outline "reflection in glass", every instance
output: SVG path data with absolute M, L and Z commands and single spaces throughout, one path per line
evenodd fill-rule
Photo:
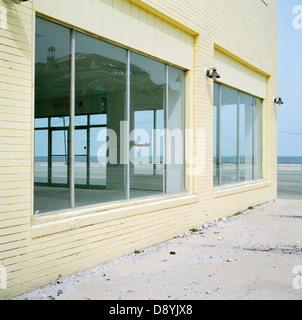
M 166 80 L 166 66 L 162 63 L 134 53 L 130 53 L 131 62 L 130 71 L 131 75 L 130 82 L 130 127 L 133 134 L 131 144 L 131 159 L 130 184 L 131 190 L 130 197 L 136 197 L 151 194 L 163 193 L 163 166 L 158 165 L 155 170 L 156 161 L 163 159 L 163 154 L 160 154 L 160 146 L 156 141 L 161 140 L 151 132 L 156 129 L 160 130 L 163 129 L 163 117 L 158 112 L 164 110 L 165 102 Z M 161 132 L 156 131 L 158 135 Z
M 262 101 L 263 100 L 216 83 L 214 85 L 214 108 L 213 113 L 214 117 L 213 126 L 214 133 L 213 140 L 213 182 L 214 186 L 229 184 L 237 182 L 254 180 L 262 178 Z
M 153 138 L 155 122 L 155 115 L 157 110 L 140 110 L 134 112 L 134 142 L 135 140 L 134 149 L 133 165 L 134 167 L 134 174 L 153 175 L 154 171 L 152 157 L 154 154 L 155 147 L 153 143 Z
M 95 115 L 90 115 L 90 124 L 91 126 L 96 125 L 106 125 L 107 121 L 107 114 L 99 114 Z
M 35 58 L 35 179 L 34 206 L 35 214 L 65 209 L 74 206 L 73 191 L 75 191 L 75 206 L 77 207 L 124 199 L 185 190 L 184 160 L 184 147 L 183 143 L 184 123 L 184 82 L 185 72 L 148 58 L 37 17 L 36 21 Z M 167 154 L 167 137 L 164 133 L 164 129 L 168 129 L 172 132 L 169 142 L 171 163 L 164 165 L 164 158 Z M 71 56 L 75 61 L 75 70 L 71 69 Z M 75 108 L 73 120 L 70 118 L 71 108 Z M 75 100 L 71 96 L 70 92 L 75 92 Z M 70 49 L 71 42 L 76 46 Z M 74 71 L 75 78 L 70 78 Z M 175 138 L 176 133 L 181 136 Z
M 232 183 L 237 182 L 238 167 L 237 158 L 238 123 L 237 117 L 238 113 L 238 92 L 230 88 L 221 85 L 221 115 L 220 113 L 221 121 L 220 129 L 221 157 L 221 184 L 228 184 Z
M 168 100 L 167 123 L 167 128 L 170 133 L 167 137 L 166 146 L 166 160 L 167 158 L 166 171 L 167 191 L 168 193 L 185 191 L 185 166 L 184 147 L 184 123 L 185 119 L 184 112 L 184 72 L 178 69 L 168 66 Z
M 75 119 L 74 124 L 76 127 L 79 126 L 87 126 L 88 122 L 87 124 L 87 117 L 86 115 L 82 115 L 80 116 L 75 116 Z
M 48 168 L 47 180 L 45 172 L 43 174 L 43 179 L 41 180 L 39 169 L 41 168 L 36 167 L 35 174 L 34 213 L 40 213 L 69 208 L 69 192 L 67 184 L 68 172 L 68 152 L 67 141 L 69 120 L 70 78 L 70 31 L 69 29 L 37 17 L 36 22 L 35 53 L 35 122 L 37 125 L 35 131 L 35 159 L 43 153 L 43 166 Z M 47 118 L 47 124 L 48 132 L 41 133 L 38 129 L 43 121 L 45 126 Z M 48 127 L 48 118 L 52 116 L 50 129 Z M 53 130 L 57 127 L 66 127 L 66 130 Z M 54 185 L 60 187 L 55 190 Z
M 220 184 L 219 182 L 220 158 L 219 139 L 220 135 L 220 123 L 219 119 L 220 111 L 219 113 L 220 107 L 219 109 L 220 97 L 220 86 L 216 83 L 214 83 L 214 96 L 213 117 L 213 182 L 214 186 L 216 186 Z
M 51 151 L 52 149 L 51 157 L 51 161 L 52 165 L 51 170 L 51 184 L 60 184 L 67 185 L 68 177 L 68 143 L 67 130 L 56 130 L 52 132 L 52 138 Z
M 164 167 L 164 134 L 162 134 L 165 127 L 164 112 L 164 110 L 155 110 L 154 113 L 155 129 L 153 135 L 154 144 L 153 149 L 153 154 L 154 164 L 153 168 L 155 176 L 156 175 L 163 175 Z
M 254 117 L 254 98 L 251 96 L 240 92 L 240 121 L 239 119 L 240 135 L 239 147 L 240 155 L 240 181 L 244 181 L 253 180 L 253 149 L 254 139 L 253 135 Z
M 126 93 L 126 50 L 119 48 L 107 43 L 80 33 L 76 33 L 76 55 L 75 60 L 76 68 L 75 93 L 76 97 L 75 108 L 76 119 L 75 126 L 81 126 L 84 130 L 75 130 L 75 182 L 77 190 L 75 199 L 77 207 L 91 204 L 124 199 L 126 198 L 126 164 L 120 163 L 120 150 L 124 149 L 120 147 L 120 122 L 126 120 L 126 107 L 125 103 Z M 106 137 L 107 130 L 115 131 L 116 137 L 108 141 Z M 86 188 L 86 193 L 80 190 Z
M 89 135 L 90 133 L 90 140 L 89 163 L 89 178 L 91 189 L 95 186 L 106 186 L 106 159 L 107 155 L 105 142 L 98 141 L 98 136 L 106 136 L 106 128 L 100 128 L 96 127 L 94 128 L 90 128 Z M 97 149 L 97 157 L 95 154 Z
M 51 119 L 50 123 L 51 127 L 69 127 L 69 117 L 65 117 L 63 116 L 61 117 L 53 117 L 49 119 Z
M 36 118 L 35 121 L 35 128 L 47 128 L 48 126 L 48 118 Z
M 257 98 L 255 98 L 255 111 L 254 132 L 254 142 L 255 140 L 254 147 L 254 178 L 257 179 L 261 179 L 262 177 L 262 103 L 261 99 Z
M 48 130 L 35 130 L 35 174 L 34 172 L 35 178 L 35 183 L 48 183 Z
M 76 140 L 75 147 L 75 184 L 78 185 L 86 186 L 87 184 L 87 129 L 76 129 L 75 132 L 75 142 Z

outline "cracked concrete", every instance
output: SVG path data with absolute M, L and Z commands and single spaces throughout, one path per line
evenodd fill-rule
M 237 300 L 241 299 L 302 300 L 302 288 L 296 289 L 293 286 L 294 273 L 293 268 L 298 265 L 302 265 L 302 201 L 281 199 L 267 203 L 245 212 L 241 215 L 217 220 L 195 228 L 197 232 L 187 232 L 169 241 L 144 249 L 140 248 L 141 254 L 130 254 L 87 271 L 53 283 L 44 287 L 15 298 L 22 299 L 98 300 L 146 300 L 150 299 L 161 300 L 203 300 L 207 299 L 211 300 L 220 299 Z

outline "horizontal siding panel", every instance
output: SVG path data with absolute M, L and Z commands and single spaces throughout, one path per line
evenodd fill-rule
M 31 127 L 31 123 L 29 122 L 25 123 L 23 122 L 19 122 L 9 121 L 7 120 L 5 121 L 1 119 L 1 114 L 0 117 L 0 125 L 1 129 L 10 129 L 22 131 L 30 131 Z
M 12 97 L 11 99 L 7 99 L 3 98 L 0 97 L 0 103 L 4 106 L 11 107 L 9 106 L 16 107 L 25 108 L 31 110 L 31 101 L 25 101 L 17 99 L 15 99 Z
M 27 137 L 31 137 L 31 131 L 29 130 L 10 129 L 4 129 L 0 128 L 0 137 L 1 135 L 0 143 L 1 145 L 1 140 L 6 137 L 10 138 L 11 137 L 17 138 L 18 137 L 23 138 Z
M 7 51 L 1 52 L 1 57 L 2 59 L 7 61 L 17 63 L 15 64 L 20 64 L 26 66 L 31 66 L 32 61 L 28 58 L 31 58 L 31 54 L 29 51 L 26 58 L 24 54 L 22 56 L 20 56 L 13 54 L 9 54 Z M 14 51 L 13 49 L 10 50 Z M 22 52 L 24 53 L 24 51 Z
M 25 42 L 21 41 L 15 41 L 18 39 L 13 39 L 12 39 L 4 36 L 0 37 L 1 42 L 0 51 L 5 52 L 11 53 L 15 55 L 21 57 L 25 57 L 23 56 L 29 54 L 32 52 L 32 48 L 31 44 L 26 41 Z M 15 37 L 17 37 L 17 34 L 15 34 Z M 6 49 L 6 51 L 2 51 Z
M 1 204 L 1 210 L 0 221 L 2 221 L 12 219 L 27 218 L 25 219 L 30 220 L 28 213 L 30 208 L 30 204 L 29 202 L 25 202 L 23 203 Z
M 20 188 L 20 181 L 16 182 L 10 182 L 6 181 L 8 182 L 4 185 L 5 184 L 0 184 L 0 195 L 3 196 L 5 191 L 10 191 L 15 193 L 13 194 L 20 194 L 20 191 L 24 189 L 29 189 L 31 186 L 31 182 L 29 181 L 23 181 L 22 186 L 22 188 Z
M 13 159 L 0 159 L 0 167 L 20 167 L 18 168 L 30 167 L 31 163 L 31 160 L 29 159 L 22 159 L 24 158 L 19 159 L 15 159 L 11 158 Z M 1 130 L 0 132 L 1 134 Z

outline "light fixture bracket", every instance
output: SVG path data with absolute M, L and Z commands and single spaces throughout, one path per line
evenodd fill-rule
M 274 103 L 278 105 L 282 105 L 285 103 L 283 102 L 281 97 L 277 97 L 275 98 L 274 99 Z
M 214 80 L 214 81 L 219 78 L 220 78 L 220 75 L 218 73 L 216 68 L 214 67 L 215 68 L 206 69 L 205 74 L 206 74 L 206 78 L 207 77 Z

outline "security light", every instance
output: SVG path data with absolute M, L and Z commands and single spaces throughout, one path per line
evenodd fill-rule
M 6 2 L 10 3 L 11 2 L 15 2 L 13 3 L 19 4 L 25 1 L 29 1 L 27 0 L 3 0 Z
M 276 97 L 278 98 L 274 98 L 274 103 L 278 105 L 283 105 L 284 103 L 281 98 L 282 97 Z
M 220 78 L 220 76 L 217 72 L 217 69 L 215 68 L 209 68 L 211 69 L 206 69 L 206 76 L 209 78 L 214 80 L 214 81 L 219 78 Z

